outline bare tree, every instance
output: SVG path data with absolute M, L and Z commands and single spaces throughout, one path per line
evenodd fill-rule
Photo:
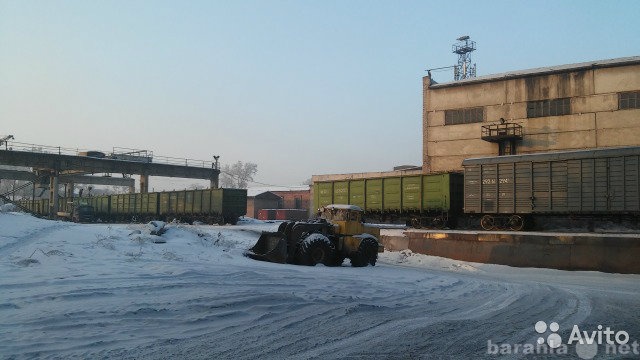
M 7 194 L 6 196 L 12 199 L 30 198 L 32 195 L 32 189 L 31 182 L 15 180 L 10 180 L 4 179 L 0 181 L 0 194 Z
M 245 163 L 239 161 L 234 164 L 222 166 L 220 183 L 223 188 L 235 188 L 246 189 L 249 182 L 253 181 L 253 177 L 257 172 L 257 164 L 249 162 Z

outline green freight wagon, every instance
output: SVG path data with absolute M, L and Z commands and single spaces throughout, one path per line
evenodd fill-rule
M 349 183 L 349 200 L 348 204 L 358 206 L 363 209 L 365 209 L 365 180 L 350 180 Z
M 383 179 L 370 179 L 365 181 L 365 206 L 364 210 L 369 213 L 373 213 L 377 214 L 386 212 L 385 211 L 382 200 L 383 200 Z
M 222 192 L 222 210 L 221 212 L 225 222 L 228 223 L 235 224 L 240 216 L 244 216 L 247 211 L 247 189 L 214 189 Z
M 204 189 L 202 190 L 190 190 L 150 193 L 121 194 L 76 198 L 72 199 L 60 198 L 60 210 L 64 211 L 71 208 L 70 204 L 75 201 L 82 202 L 93 207 L 95 217 L 105 222 L 120 221 L 128 222 L 135 221 L 165 220 L 170 221 L 174 219 L 186 222 L 201 221 L 208 223 L 236 223 L 239 217 L 246 214 L 247 206 L 247 191 L 243 189 Z M 48 199 L 34 200 L 26 200 L 19 202 L 26 208 L 41 215 L 48 215 L 49 203 Z
M 96 219 L 100 219 L 104 221 L 108 220 L 110 216 L 110 204 L 111 196 L 104 195 L 102 196 L 88 197 L 88 202 L 94 209 L 94 214 Z
M 327 205 L 333 204 L 333 188 L 334 182 L 321 182 L 314 184 L 314 202 L 315 210 L 319 209 Z
M 462 211 L 463 201 L 463 176 L 459 173 L 443 173 L 441 174 L 395 176 L 360 179 L 354 180 L 324 181 L 314 183 L 314 208 L 319 208 L 331 204 L 342 204 L 355 205 L 364 209 L 367 217 L 378 221 L 389 222 L 405 222 L 411 225 L 420 227 L 425 226 L 437 227 L 452 226 Z

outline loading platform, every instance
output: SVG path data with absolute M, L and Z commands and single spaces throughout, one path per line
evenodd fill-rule
M 437 230 L 417 230 L 411 229 L 404 231 L 393 230 L 388 232 L 381 231 L 381 240 L 386 250 L 397 251 L 408 249 L 416 253 L 442 257 L 471 262 L 506 265 L 518 267 L 531 267 L 570 270 L 585 270 L 618 273 L 627 273 L 640 274 L 640 233 L 582 233 L 540 232 L 504 232 Z

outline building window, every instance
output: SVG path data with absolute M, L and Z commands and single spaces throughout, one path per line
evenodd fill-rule
M 619 104 L 619 110 L 628 109 L 636 109 L 640 108 L 640 92 L 627 92 L 618 94 Z
M 465 124 L 483 122 L 484 118 L 484 107 L 476 107 L 478 108 L 473 108 L 453 110 L 445 110 L 445 125 L 450 125 Z
M 527 117 L 530 118 L 540 117 L 553 116 L 567 115 L 571 113 L 570 104 L 570 98 L 562 98 L 560 99 L 547 100 L 537 101 L 531 101 L 527 103 Z

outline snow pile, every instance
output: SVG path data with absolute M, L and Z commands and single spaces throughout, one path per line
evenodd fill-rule
M 7 212 L 14 212 L 18 210 L 17 206 L 11 203 L 7 203 L 7 204 L 0 205 L 0 213 Z
M 475 272 L 480 271 L 479 267 L 485 265 L 460 261 L 435 256 L 431 256 L 415 253 L 407 249 L 405 250 L 391 252 L 387 251 L 383 254 L 379 254 L 379 260 L 386 263 L 393 264 L 430 269 L 442 270 L 443 269 L 455 271 L 460 271 Z
M 255 219 L 250 217 L 249 217 L 244 216 L 240 217 L 237 223 L 237 225 L 257 224 L 262 224 L 266 223 L 264 221 Z

